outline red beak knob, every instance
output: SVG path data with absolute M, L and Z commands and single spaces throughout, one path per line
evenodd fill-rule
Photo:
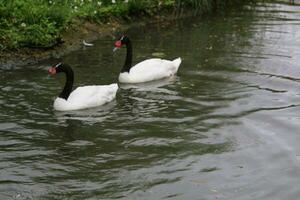
M 48 73 L 51 75 L 55 75 L 56 74 L 56 70 L 55 67 L 52 67 L 48 69 Z
M 114 46 L 118 48 L 120 48 L 122 46 L 122 42 L 119 40 L 115 42 Z

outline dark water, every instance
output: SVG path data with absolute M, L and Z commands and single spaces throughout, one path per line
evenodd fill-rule
M 230 199 L 246 200 L 251 199 L 290 200 L 299 199 L 300 171 L 300 95 L 300 7 L 283 2 L 246 6 L 223 15 L 204 18 L 194 18 L 167 24 L 158 24 L 143 26 L 134 26 L 127 31 L 134 43 L 134 61 L 142 60 L 158 54 L 168 58 L 183 57 L 183 62 L 176 78 L 136 86 L 121 85 L 116 100 L 104 106 L 93 109 L 63 113 L 54 111 L 52 107 L 53 100 L 61 90 L 64 80 L 62 76 L 48 77 L 46 70 L 53 61 L 47 61 L 33 66 L 0 68 L 0 199 L 178 199 L 195 199 L 199 200 Z M 105 84 L 116 82 L 125 54 L 123 50 L 112 56 L 112 38 L 107 37 L 95 42 L 95 47 L 79 50 L 62 59 L 74 67 L 76 79 L 76 85 Z

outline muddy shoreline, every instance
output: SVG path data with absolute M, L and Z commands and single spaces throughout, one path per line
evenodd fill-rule
M 19 50 L 15 51 L 1 52 L 0 59 L 0 66 L 4 67 L 15 66 L 19 66 L 33 64 L 46 59 L 53 58 L 58 58 L 72 51 L 79 49 L 83 44 L 83 40 L 91 42 L 105 36 L 109 35 L 113 35 L 114 31 L 122 27 L 121 22 L 110 22 L 106 24 L 99 24 L 81 20 L 72 25 L 72 27 L 65 31 L 62 37 L 63 43 L 56 46 L 52 48 L 47 49 L 37 48 L 23 48 Z
M 195 13 L 189 12 L 182 14 L 175 13 L 171 11 L 169 11 L 160 16 L 146 17 L 132 19 L 129 21 L 114 19 L 109 20 L 109 22 L 100 24 L 101 23 L 92 22 L 85 20 L 77 20 L 66 30 L 62 36 L 63 43 L 52 48 L 47 49 L 37 48 L 24 48 L 14 51 L 1 52 L 0 57 L 0 67 L 5 67 L 20 66 L 34 64 L 43 60 L 54 58 L 58 58 L 71 52 L 77 50 L 83 46 L 83 40 L 88 42 L 92 42 L 98 39 L 108 36 L 112 37 L 112 41 L 117 32 L 126 32 L 127 28 L 134 24 L 142 25 L 154 23 L 169 23 L 174 20 L 190 17 L 195 15 Z

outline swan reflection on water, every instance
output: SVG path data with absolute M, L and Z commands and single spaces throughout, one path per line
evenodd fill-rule
M 56 118 L 60 123 L 64 123 L 68 120 L 78 120 L 93 124 L 96 123 L 102 122 L 111 117 L 110 115 L 109 115 L 116 106 L 117 104 L 116 100 L 113 100 L 113 101 L 101 106 L 96 107 L 88 109 L 79 110 L 63 111 L 54 111 L 54 114 Z
M 165 99 L 161 96 L 170 96 L 177 95 L 177 92 L 163 87 L 165 86 L 173 84 L 179 80 L 178 76 L 173 76 L 167 78 L 150 82 L 145 83 L 133 84 L 119 84 L 120 89 L 116 100 L 113 101 L 104 105 L 88 109 L 68 111 L 54 111 L 55 116 L 60 123 L 64 123 L 68 120 L 76 120 L 83 121 L 89 124 L 100 123 L 110 119 L 114 121 L 116 117 L 122 118 L 124 112 L 128 114 L 131 109 L 123 105 L 124 104 L 128 105 L 131 104 L 135 104 L 131 100 L 135 99 L 140 105 L 145 103 L 150 107 L 149 101 L 154 101 L 151 103 L 156 103 L 161 104 L 161 99 Z M 149 94 L 149 91 L 152 95 L 144 97 L 144 94 Z M 128 107 L 134 107 L 138 105 L 132 105 Z M 152 96 L 156 94 L 159 94 L 159 96 Z
M 138 83 L 132 84 L 134 83 L 119 83 L 119 87 L 126 90 L 129 89 L 135 89 L 138 91 L 151 91 L 155 90 L 156 91 L 162 89 L 161 87 L 173 84 L 179 80 L 179 77 L 175 75 L 173 76 L 172 76 L 162 79 L 148 82 Z

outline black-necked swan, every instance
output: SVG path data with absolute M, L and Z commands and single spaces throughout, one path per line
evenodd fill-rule
M 98 85 L 78 87 L 72 93 L 72 89 L 74 80 L 74 73 L 71 67 L 68 64 L 60 63 L 53 67 L 49 68 L 48 72 L 51 76 L 61 72 L 65 73 L 66 77 L 66 81 L 63 90 L 58 97 L 54 100 L 54 109 L 60 111 L 64 111 L 84 109 L 98 106 L 102 105 L 111 101 L 115 98 L 118 88 L 118 84 L 102 85 Z
M 119 75 L 119 82 L 126 83 L 138 83 L 151 81 L 160 79 L 168 77 L 176 74 L 181 63 L 181 59 L 180 57 L 172 61 L 163 59 L 157 58 L 148 59 L 137 64 L 132 67 L 132 45 L 131 41 L 128 36 L 122 35 L 114 44 L 114 51 L 120 48 L 124 45 L 126 45 L 127 51 L 125 63 Z

